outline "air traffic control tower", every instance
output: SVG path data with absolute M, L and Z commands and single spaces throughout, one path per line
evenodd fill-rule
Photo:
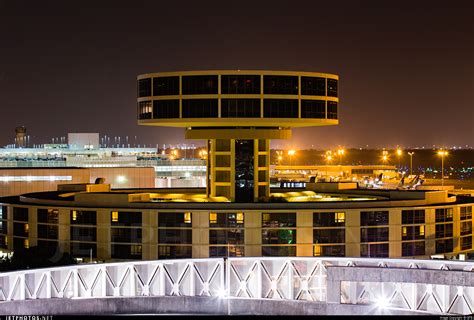
M 207 182 L 207 197 L 223 196 L 234 202 L 256 202 L 270 195 L 269 165 L 270 161 L 270 139 L 291 139 L 291 128 L 330 125 L 338 125 L 338 75 L 322 73 L 279 71 L 233 70 L 173 72 L 144 74 L 137 77 L 138 83 L 138 123 L 142 125 L 180 127 L 185 128 L 185 138 L 190 139 L 207 140 L 208 149 Z

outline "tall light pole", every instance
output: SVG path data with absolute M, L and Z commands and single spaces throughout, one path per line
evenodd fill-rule
M 288 154 L 290 158 L 290 167 L 292 164 L 292 157 L 295 155 L 296 151 L 294 150 L 290 150 L 289 149 Z
M 328 150 L 327 152 L 326 150 L 326 159 L 328 163 L 329 165 L 332 160 L 332 151 Z
M 278 151 L 276 151 L 277 157 L 277 164 L 280 165 L 281 165 L 281 164 L 283 157 L 283 151 L 276 150 Z
M 401 157 L 403 153 L 402 149 L 398 148 L 397 148 L 396 152 L 398 157 L 398 165 L 400 171 L 401 168 Z
M 388 151 L 385 150 L 385 148 L 382 152 L 382 159 L 384 163 L 386 163 L 388 159 Z
M 413 158 L 414 152 L 408 152 L 408 154 L 410 157 L 410 175 L 412 175 L 412 170 L 413 160 L 412 162 Z
M 208 153 L 207 152 L 206 150 L 201 150 L 200 152 L 199 150 L 199 155 L 201 159 L 206 160 L 207 158 Z
M 448 152 L 444 150 L 439 150 L 437 154 L 441 156 L 442 166 L 441 172 L 442 180 L 442 186 L 444 186 L 444 157 L 448 155 Z
M 343 148 L 339 148 L 337 151 L 337 153 L 339 157 L 339 165 L 341 165 L 342 159 L 343 154 L 344 156 L 345 150 Z
M 177 149 L 173 149 L 175 150 L 171 150 L 173 151 L 171 152 L 175 159 L 178 159 L 178 150 Z

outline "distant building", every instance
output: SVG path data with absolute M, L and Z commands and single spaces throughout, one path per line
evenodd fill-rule
M 108 167 L 94 168 L 54 167 L 48 168 L 35 167 L 29 168 L 10 168 L 0 167 L 0 196 L 10 196 L 34 192 L 55 191 L 58 185 L 68 183 L 76 184 L 79 183 L 92 183 L 99 177 L 105 178 L 106 183 L 110 184 L 115 188 L 154 188 L 155 184 L 154 171 L 152 167 L 134 167 L 106 168 Z
M 67 145 L 61 144 L 51 144 L 49 145 L 44 145 L 44 148 L 8 148 L 0 149 L 0 168 L 66 168 L 109 168 L 132 167 L 153 167 L 155 171 L 154 177 L 155 181 L 154 187 L 205 187 L 206 161 L 199 159 L 177 159 L 171 160 L 168 154 L 157 153 L 156 148 L 111 148 L 89 149 L 69 149 Z M 36 190 L 37 191 L 55 190 L 54 189 Z
M 15 146 L 19 148 L 23 148 L 27 146 L 27 140 L 26 131 L 26 127 L 22 126 L 15 128 Z
M 382 174 L 384 179 L 394 179 L 398 178 L 398 175 L 396 167 L 392 165 L 290 165 L 270 165 L 270 176 L 276 179 L 298 181 L 308 181 L 312 177 L 323 179 L 328 181 L 333 180 L 361 179 L 365 177 L 374 177 Z
M 70 149 L 98 149 L 100 148 L 99 139 L 99 133 L 68 133 L 68 144 Z

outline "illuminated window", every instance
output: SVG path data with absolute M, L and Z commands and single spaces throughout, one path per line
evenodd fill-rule
M 244 223 L 244 214 L 242 213 L 237 213 L 237 218 L 236 216 L 237 223 Z
M 191 222 L 191 212 L 185 212 L 184 215 L 184 223 L 190 224 Z
M 142 101 L 138 103 L 139 111 L 139 116 L 138 114 L 139 119 L 151 119 L 152 115 L 152 109 L 153 111 L 152 102 L 150 101 Z
M 343 212 L 336 212 L 335 217 L 335 222 L 338 223 L 344 223 L 345 221 L 345 213 Z
M 117 211 L 113 211 L 112 214 L 112 222 L 118 222 L 118 213 Z
M 28 233 L 29 229 L 29 224 L 25 224 L 24 227 L 25 234 L 26 233 Z
M 268 213 L 264 213 L 263 215 L 263 219 L 264 223 L 266 220 L 268 222 L 270 219 L 270 214 Z
M 407 236 L 407 227 L 403 227 L 402 230 L 402 236 Z
M 28 249 L 29 247 L 29 240 L 28 239 L 24 239 L 24 248 Z
M 425 226 L 423 225 L 421 226 L 420 227 L 419 231 L 420 235 L 424 235 L 425 233 Z
M 447 218 L 452 220 L 453 216 L 453 209 L 451 208 L 449 208 L 448 207 L 446 216 Z
M 72 212 L 72 220 L 75 221 L 77 220 L 77 212 L 78 211 L 74 210 Z
M 213 224 L 217 223 L 217 213 L 210 213 L 209 216 L 209 220 L 210 224 Z
M 131 245 L 130 248 L 130 254 L 133 255 L 141 255 L 142 251 L 142 246 L 140 245 Z
M 321 256 L 321 251 L 322 253 L 321 246 L 317 245 L 318 246 L 314 246 L 314 256 Z
M 345 245 L 323 245 L 325 246 L 319 245 L 315 245 L 313 248 L 313 256 L 317 257 L 318 256 L 337 256 L 341 257 L 345 256 Z

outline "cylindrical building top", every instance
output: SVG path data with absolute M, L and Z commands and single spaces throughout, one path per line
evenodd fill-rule
M 212 70 L 208 71 L 186 71 L 143 74 L 137 77 L 138 123 L 144 125 L 187 127 L 295 127 L 329 125 L 338 124 L 338 75 L 324 73 L 280 71 L 233 70 Z

